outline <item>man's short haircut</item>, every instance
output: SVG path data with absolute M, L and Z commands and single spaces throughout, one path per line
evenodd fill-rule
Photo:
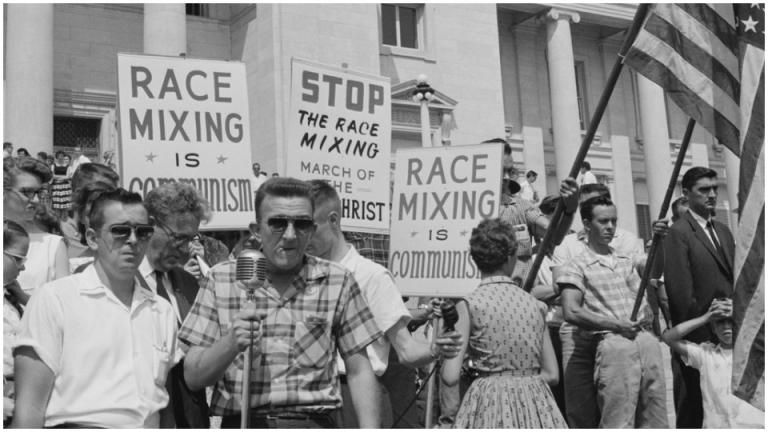
M 17 151 L 17 156 L 19 153 L 23 153 L 26 155 L 24 156 L 29 156 L 29 153 L 27 149 L 25 148 L 18 148 Z
M 14 245 L 22 238 L 29 238 L 28 232 L 18 223 L 12 220 L 8 219 L 4 219 L 3 245 L 4 249 Z
M 603 195 L 599 196 L 593 197 L 585 201 L 580 204 L 580 213 L 582 220 L 587 220 L 591 221 L 594 216 L 594 208 L 598 206 L 614 206 L 614 204 L 609 197 Z
M 98 163 L 81 163 L 72 175 L 72 190 L 73 194 L 77 193 L 77 190 L 83 186 L 84 184 L 92 182 L 97 177 L 103 177 L 113 182 L 116 187 L 119 182 L 119 175 L 111 168 L 109 166 Z
M 41 183 L 46 183 L 50 181 L 53 175 L 49 166 L 44 162 L 38 159 L 30 157 L 11 157 L 3 159 L 4 189 L 12 188 L 15 184 L 18 175 L 25 172 L 38 178 Z
M 586 169 L 587 170 L 591 170 L 591 164 L 587 161 L 583 161 L 581 165 L 581 167 Z
M 332 210 L 337 211 L 341 217 L 341 200 L 335 188 L 326 180 L 319 179 L 309 180 L 313 203 L 315 209 L 322 206 L 330 206 Z
M 307 182 L 290 177 L 271 177 L 262 184 L 257 191 L 255 199 L 255 205 L 256 219 L 260 221 L 260 207 L 262 203 L 267 196 L 287 198 L 305 198 L 311 203 L 311 214 L 314 214 L 314 206 L 310 186 Z
M 495 271 L 502 267 L 507 261 L 507 257 L 516 255 L 517 245 L 512 225 L 505 221 L 496 218 L 481 221 L 472 231 L 470 241 L 470 253 L 475 263 L 480 270 L 487 273 Z
M 705 167 L 696 166 L 691 168 L 687 170 L 682 179 L 682 188 L 690 191 L 697 181 L 702 178 L 717 178 L 717 172 L 709 168 Z
M 679 209 L 681 205 L 687 205 L 688 203 L 688 198 L 684 196 L 682 196 L 673 201 L 673 202 L 671 206 L 672 212 L 672 218 L 676 220 L 683 216 L 680 212 L 680 209 Z
M 4 142 L 3 144 L 3 148 L 4 150 L 8 149 L 12 149 L 13 148 L 13 144 L 10 142 Z
M 48 155 L 45 151 L 39 151 L 37 154 L 38 158 L 43 159 L 47 159 Z
M 538 176 L 538 174 L 537 172 L 533 170 L 528 170 L 526 174 L 526 177 L 534 176 Z
M 579 191 L 579 195 L 580 199 L 584 196 L 596 193 L 598 193 L 602 196 L 607 196 L 610 200 L 611 196 L 610 191 L 606 185 L 599 183 L 588 183 L 590 184 L 585 184 L 580 187 Z
M 171 216 L 179 216 L 189 214 L 202 222 L 209 222 L 211 215 L 209 203 L 203 198 L 195 187 L 187 183 L 172 181 L 161 185 L 151 190 L 145 197 L 145 206 L 150 216 L 162 222 L 168 221 Z
M 108 203 L 113 202 L 117 202 L 125 205 L 142 204 L 142 197 L 137 193 L 128 191 L 122 188 L 113 189 L 100 191 L 93 194 L 90 209 L 88 213 L 88 226 L 93 229 L 97 229 L 101 228 L 104 222 L 104 216 L 103 212 Z
M 55 156 L 56 158 L 63 157 L 67 154 L 63 151 L 60 150 L 55 152 Z

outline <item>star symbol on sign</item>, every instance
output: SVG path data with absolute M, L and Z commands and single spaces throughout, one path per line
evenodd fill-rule
M 411 233 L 411 237 L 415 237 L 418 233 L 419 232 L 414 231 L 412 232 Z
M 153 153 L 150 152 L 150 154 L 145 155 L 146 159 L 146 161 L 153 162 L 154 162 L 154 158 L 155 158 L 158 156 Z
M 217 157 L 217 164 L 222 164 L 229 158 L 222 156 L 224 155 L 221 155 Z
M 751 15 L 749 15 L 747 20 L 741 20 L 745 27 L 745 32 L 750 31 L 756 32 L 756 26 L 759 22 L 752 19 Z

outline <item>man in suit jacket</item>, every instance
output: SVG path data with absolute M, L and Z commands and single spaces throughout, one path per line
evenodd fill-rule
M 171 304 L 180 326 L 195 300 L 199 287 L 196 277 L 182 267 L 195 269 L 199 264 L 189 253 L 189 243 L 198 233 L 200 222 L 209 220 L 210 212 L 207 202 L 201 197 L 195 188 L 185 183 L 171 182 L 162 185 L 148 193 L 145 200 L 145 205 L 155 225 L 155 232 L 149 243 L 145 258 L 139 267 L 139 272 L 147 286 Z M 210 424 L 205 389 L 194 392 L 189 389 L 184 379 L 182 359 L 170 372 L 166 382 L 170 398 L 168 409 L 172 410 L 174 416 L 165 416 L 174 419 L 174 423 L 160 424 L 164 428 L 209 428 Z
M 665 252 L 664 275 L 672 322 L 674 325 L 702 315 L 707 311 L 714 298 L 730 298 L 733 293 L 733 273 L 734 239 L 728 227 L 712 218 L 717 202 L 717 192 L 716 171 L 703 167 L 692 167 L 684 174 L 682 182 L 683 193 L 689 200 L 689 211 L 673 224 L 664 242 Z M 678 356 L 674 354 L 673 359 L 681 367 L 682 379 L 675 382 L 675 397 L 678 410 L 678 428 L 701 428 L 703 413 L 698 371 L 683 364 Z M 693 331 L 686 336 L 687 340 L 697 343 L 708 341 L 718 342 L 710 328 L 705 326 Z

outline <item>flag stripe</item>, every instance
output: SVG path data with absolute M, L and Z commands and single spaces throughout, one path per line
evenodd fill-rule
M 719 56 L 724 56 L 726 52 L 730 52 L 735 56 L 738 49 L 738 37 L 733 23 L 723 18 L 715 9 L 713 5 L 697 3 L 681 3 L 674 5 L 696 20 L 707 32 L 712 34 L 716 38 L 717 42 L 713 42 L 713 51 Z M 667 3 L 665 7 L 659 8 L 662 10 L 673 5 Z M 679 16 L 680 20 L 687 21 L 684 16 Z M 736 63 L 737 70 L 738 72 L 738 63 Z
M 732 4 L 710 4 L 714 12 L 718 14 L 725 24 L 731 27 L 735 31 L 736 26 L 735 21 L 734 9 Z
M 746 236 L 742 237 L 740 231 L 737 245 L 737 249 L 740 248 L 745 251 L 742 263 L 738 269 L 737 277 L 735 285 L 737 291 L 744 294 L 744 298 L 751 299 L 757 288 L 756 282 L 759 278 L 764 268 L 762 253 L 764 249 L 764 230 L 759 227 L 763 227 L 764 219 L 764 204 L 756 221 L 758 228 L 753 233 L 753 237 L 747 238 Z
M 764 145 L 757 146 L 753 145 L 742 145 L 741 162 L 738 195 L 740 206 L 739 214 L 743 214 L 747 204 L 753 204 L 758 198 L 764 202 Z M 748 115 L 750 119 L 755 117 L 755 121 L 746 124 L 743 130 L 743 143 L 750 143 L 756 140 L 763 140 L 765 136 L 763 115 L 764 111 L 764 67 L 758 83 L 757 89 L 753 91 L 756 95 Z M 748 199 L 753 185 L 758 188 L 757 195 L 753 200 Z
M 733 100 L 738 103 L 739 82 L 737 77 L 739 76 L 738 67 L 738 58 L 733 52 L 729 51 L 724 56 L 712 55 L 711 46 L 707 46 L 707 41 L 692 40 L 689 35 L 681 34 L 680 29 L 667 21 L 654 15 L 649 19 L 646 27 L 647 31 L 668 45 L 687 62 L 707 76 Z M 727 64 L 720 62 L 724 57 L 728 58 Z
M 765 369 L 764 364 L 764 342 L 763 338 L 764 332 L 764 320 L 758 332 L 758 337 L 751 342 L 749 352 L 747 356 L 747 361 L 739 385 L 734 387 L 733 394 L 740 398 L 748 401 L 752 401 L 755 395 L 759 393 L 758 387 L 764 387 L 764 373 Z M 760 380 L 753 379 L 761 376 Z
M 633 50 L 627 55 L 627 60 L 635 64 L 644 64 L 648 68 L 641 71 L 645 76 L 667 90 L 668 94 L 684 112 L 688 113 L 703 127 L 715 136 L 719 136 L 721 142 L 738 155 L 739 134 L 737 125 L 727 119 L 706 101 L 700 98 L 698 94 L 692 91 L 683 83 L 679 80 L 677 75 L 673 73 L 662 63 L 652 56 L 639 50 Z

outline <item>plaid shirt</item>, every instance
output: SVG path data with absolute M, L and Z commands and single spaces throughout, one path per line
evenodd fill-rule
M 585 251 L 563 266 L 562 271 L 555 282 L 560 285 L 569 284 L 579 289 L 583 295 L 583 307 L 587 310 L 601 316 L 622 320 L 629 320 L 641 281 L 641 277 L 637 274 L 632 258 L 617 252 L 612 248 L 610 257 L 598 255 L 588 246 Z M 648 313 L 648 306 L 644 296 L 638 316 L 638 320 L 642 320 Z M 598 331 L 597 333 L 607 333 L 607 331 Z
M 304 266 L 282 297 L 268 282 L 264 289 L 256 289 L 256 312 L 265 317 L 261 322 L 262 337 L 254 348 L 254 368 L 251 374 L 251 413 L 262 414 L 289 411 L 321 412 L 341 407 L 341 400 L 335 357 L 331 354 L 338 348 L 344 357 L 358 352 L 382 334 L 376 326 L 371 313 L 352 275 L 340 265 L 306 255 Z M 210 346 L 229 330 L 232 322 L 246 300 L 246 291 L 235 281 L 235 263 L 230 261 L 213 267 L 209 281 L 201 290 L 179 333 L 180 346 L 186 351 L 192 346 Z M 244 361 L 244 353 L 239 353 L 222 378 L 215 385 L 211 405 L 213 415 L 231 415 L 239 413 Z
M 346 240 L 355 247 L 360 255 L 377 263 L 388 269 L 388 257 L 390 238 L 389 234 L 377 234 L 349 231 L 345 231 L 344 234 Z

